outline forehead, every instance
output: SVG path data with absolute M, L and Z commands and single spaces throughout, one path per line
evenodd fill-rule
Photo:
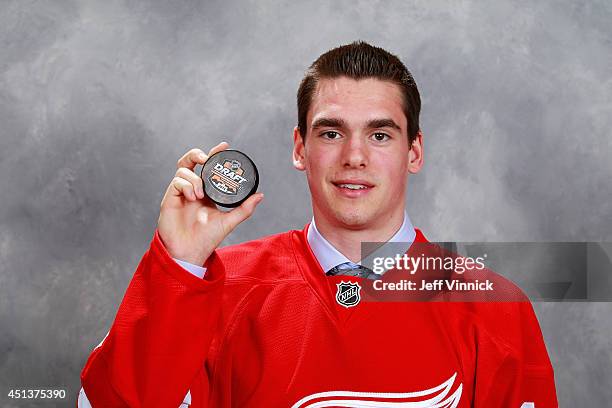
M 326 78 L 319 81 L 316 89 L 313 93 L 311 104 L 307 117 L 309 125 L 319 118 L 341 118 L 353 125 L 366 122 L 372 119 L 389 118 L 394 120 L 404 131 L 407 126 L 407 120 L 404 114 L 402 93 L 398 85 L 389 81 L 385 81 L 374 78 L 368 78 L 357 80 L 346 77 L 332 78 Z

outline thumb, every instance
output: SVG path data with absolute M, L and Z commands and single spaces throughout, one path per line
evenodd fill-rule
M 238 207 L 224 214 L 226 218 L 227 223 L 228 227 L 232 230 L 239 224 L 248 218 L 252 215 L 257 205 L 263 200 L 264 194 L 262 193 L 256 193 L 250 197 Z

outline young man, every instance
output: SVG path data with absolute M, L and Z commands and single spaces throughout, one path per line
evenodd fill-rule
M 231 212 L 221 212 L 204 197 L 201 180 L 192 170 L 214 153 L 229 147 L 222 142 L 207 154 L 195 148 L 180 158 L 176 175 L 162 200 L 158 228 L 128 288 L 109 334 L 90 356 L 82 373 L 81 407 L 256 407 L 531 407 L 544 408 L 557 406 L 552 368 L 530 302 L 477 303 L 471 302 L 363 302 L 351 308 L 337 296 L 340 284 L 358 284 L 381 278 L 359 267 L 362 242 L 427 242 L 422 233 L 413 227 L 405 211 L 406 179 L 420 170 L 423 163 L 422 135 L 419 129 L 420 98 L 413 78 L 398 58 L 381 49 L 359 41 L 325 53 L 313 63 L 298 90 L 298 125 L 294 130 L 293 166 L 305 172 L 312 198 L 314 220 L 303 228 L 218 250 L 217 246 L 238 224 L 250 216 L 264 195 L 256 194 Z

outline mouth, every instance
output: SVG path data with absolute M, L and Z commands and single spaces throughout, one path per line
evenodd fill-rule
M 369 193 L 374 187 L 374 185 L 364 180 L 339 180 L 331 182 L 341 194 L 350 198 L 359 197 Z

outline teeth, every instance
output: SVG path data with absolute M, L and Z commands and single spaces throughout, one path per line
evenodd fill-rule
M 359 189 L 363 189 L 367 188 L 366 186 L 357 184 L 340 184 L 339 186 L 343 188 L 354 189 L 354 190 Z

